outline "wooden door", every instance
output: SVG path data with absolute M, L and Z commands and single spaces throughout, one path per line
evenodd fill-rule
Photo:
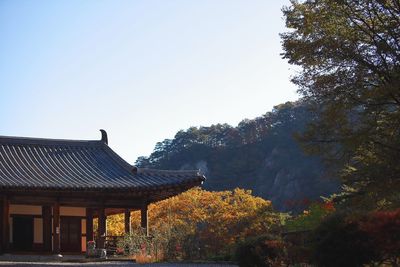
M 14 216 L 13 219 L 13 249 L 16 251 L 28 251 L 32 250 L 33 246 L 33 237 L 34 231 L 33 216 Z
M 81 252 L 81 218 L 77 217 L 71 217 L 63 216 L 60 220 L 60 241 L 61 251 L 64 252 Z

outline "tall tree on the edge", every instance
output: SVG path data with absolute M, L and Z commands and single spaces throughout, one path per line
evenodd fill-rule
M 303 138 L 306 147 L 315 152 L 321 152 L 343 165 L 343 175 L 344 181 L 354 194 L 362 197 L 352 197 L 353 204 L 371 204 L 373 208 L 396 206 L 400 204 L 400 122 L 400 2 L 396 0 L 307 0 L 301 3 L 293 0 L 290 6 L 283 9 L 286 25 L 291 30 L 282 34 L 284 52 L 283 56 L 292 64 L 301 66 L 302 70 L 292 81 L 299 86 L 299 92 L 315 105 L 315 110 L 319 113 L 318 120 L 313 123 Z

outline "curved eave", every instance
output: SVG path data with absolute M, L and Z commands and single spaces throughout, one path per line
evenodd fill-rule
M 139 193 L 152 192 L 157 191 L 178 189 L 184 187 L 193 187 L 201 185 L 206 178 L 203 176 L 199 176 L 193 179 L 189 179 L 182 181 L 178 183 L 170 184 L 163 184 L 151 186 L 129 187 L 109 187 L 105 186 L 91 187 L 65 187 L 61 186 L 59 187 L 55 187 L 47 186 L 49 187 L 25 185 L 27 186 L 0 186 L 0 191 L 4 191 L 39 192 L 82 192 L 105 193 L 109 192 L 116 193 L 120 192 L 123 193 Z
M 72 140 L 14 137 L 0 136 L 0 192 L 20 192 L 24 191 L 35 192 L 59 192 L 65 195 L 74 192 L 101 193 L 105 195 L 122 193 L 132 195 L 140 195 L 163 191 L 170 191 L 176 194 L 192 187 L 200 185 L 206 178 L 197 171 L 180 171 L 160 170 L 136 168 L 125 161 L 107 145 L 107 137 L 102 137 L 102 140 Z

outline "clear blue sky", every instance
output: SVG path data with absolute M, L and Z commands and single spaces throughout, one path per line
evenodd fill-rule
M 129 162 L 133 163 L 139 155 L 150 155 L 156 142 L 173 136 L 179 130 L 194 126 L 228 123 L 235 125 L 245 118 L 253 118 L 271 110 L 274 105 L 298 98 L 295 86 L 288 81 L 295 71 L 280 57 L 281 49 L 279 33 L 285 31 L 281 8 L 290 1 L 266 0 L 157 0 L 124 0 L 68 0 L 46 1 L 34 0 L 1 0 L 0 8 L 0 135 L 6 135 L 76 139 L 100 139 L 99 128 L 107 129 L 109 136 L 109 145 Z

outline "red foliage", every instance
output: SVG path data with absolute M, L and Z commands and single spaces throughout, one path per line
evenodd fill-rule
M 331 201 L 323 203 L 323 208 L 327 211 L 331 211 L 329 212 L 334 211 L 335 211 L 334 203 Z
M 360 221 L 360 229 L 368 233 L 382 259 L 394 258 L 398 256 L 400 252 L 400 208 L 393 211 L 384 211 L 374 212 Z

